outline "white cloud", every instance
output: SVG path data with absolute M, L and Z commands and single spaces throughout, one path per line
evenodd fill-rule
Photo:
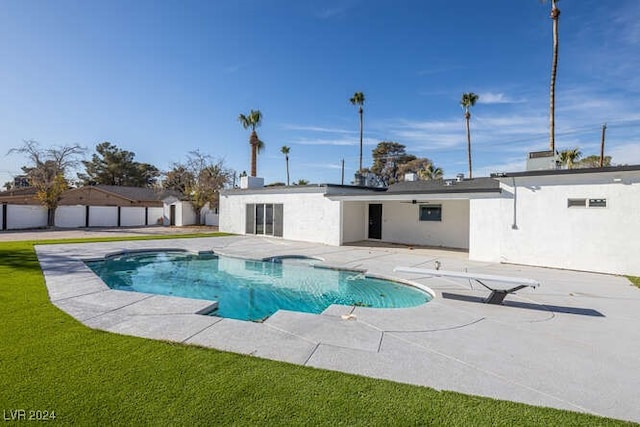
M 615 164 L 640 164 L 640 140 L 636 140 L 631 142 L 614 146 L 611 150 L 606 150 L 606 146 L 605 144 L 606 155 L 612 156 L 612 162 Z
M 478 103 L 487 104 L 508 104 L 523 103 L 526 101 L 523 99 L 517 99 L 509 97 L 503 93 L 485 92 L 480 92 L 479 95 Z
M 356 134 L 360 131 L 342 129 L 340 128 L 333 128 L 327 127 L 313 126 L 290 124 L 283 124 L 282 128 L 286 130 L 301 131 L 315 132 L 324 133 L 351 134 Z
M 335 146 L 350 146 L 359 145 L 359 138 L 354 137 L 350 138 L 341 137 L 339 138 L 303 138 L 293 139 L 291 143 L 301 145 L 312 145 Z M 363 145 L 376 145 L 379 141 L 375 139 L 371 138 L 363 138 Z

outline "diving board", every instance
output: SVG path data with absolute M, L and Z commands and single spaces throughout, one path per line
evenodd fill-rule
M 393 272 L 399 272 L 426 275 L 437 277 L 446 277 L 470 279 L 476 281 L 492 292 L 484 302 L 490 304 L 501 304 L 505 297 L 509 294 L 527 287 L 536 288 L 540 286 L 540 282 L 532 279 L 495 275 L 442 270 L 407 267 L 396 267 Z M 510 288 L 498 288 L 485 284 L 484 281 L 516 285 Z

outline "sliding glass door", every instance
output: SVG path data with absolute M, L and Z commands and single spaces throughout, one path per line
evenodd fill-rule
M 246 233 L 249 234 L 270 235 L 278 237 L 282 237 L 283 233 L 283 204 L 246 204 Z

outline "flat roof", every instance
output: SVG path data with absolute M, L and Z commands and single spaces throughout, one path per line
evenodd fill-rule
M 548 169 L 517 172 L 499 173 L 490 174 L 492 178 L 523 177 L 565 175 L 586 174 L 598 173 L 615 172 L 640 171 L 640 165 L 626 165 L 622 166 L 613 166 L 598 168 L 586 168 L 564 169 Z
M 393 184 L 388 188 L 386 194 L 427 194 L 450 193 L 467 193 L 490 192 L 500 192 L 500 183 L 495 179 L 487 177 L 464 179 L 459 181 L 455 179 L 442 180 L 404 181 Z

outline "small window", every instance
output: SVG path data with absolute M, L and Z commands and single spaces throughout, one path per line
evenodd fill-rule
M 589 199 L 589 207 L 606 207 L 606 199 Z
M 568 199 L 568 206 L 569 208 L 574 207 L 586 207 L 586 199 L 582 198 L 583 199 Z
M 442 205 L 420 205 L 419 212 L 419 221 L 442 221 Z

